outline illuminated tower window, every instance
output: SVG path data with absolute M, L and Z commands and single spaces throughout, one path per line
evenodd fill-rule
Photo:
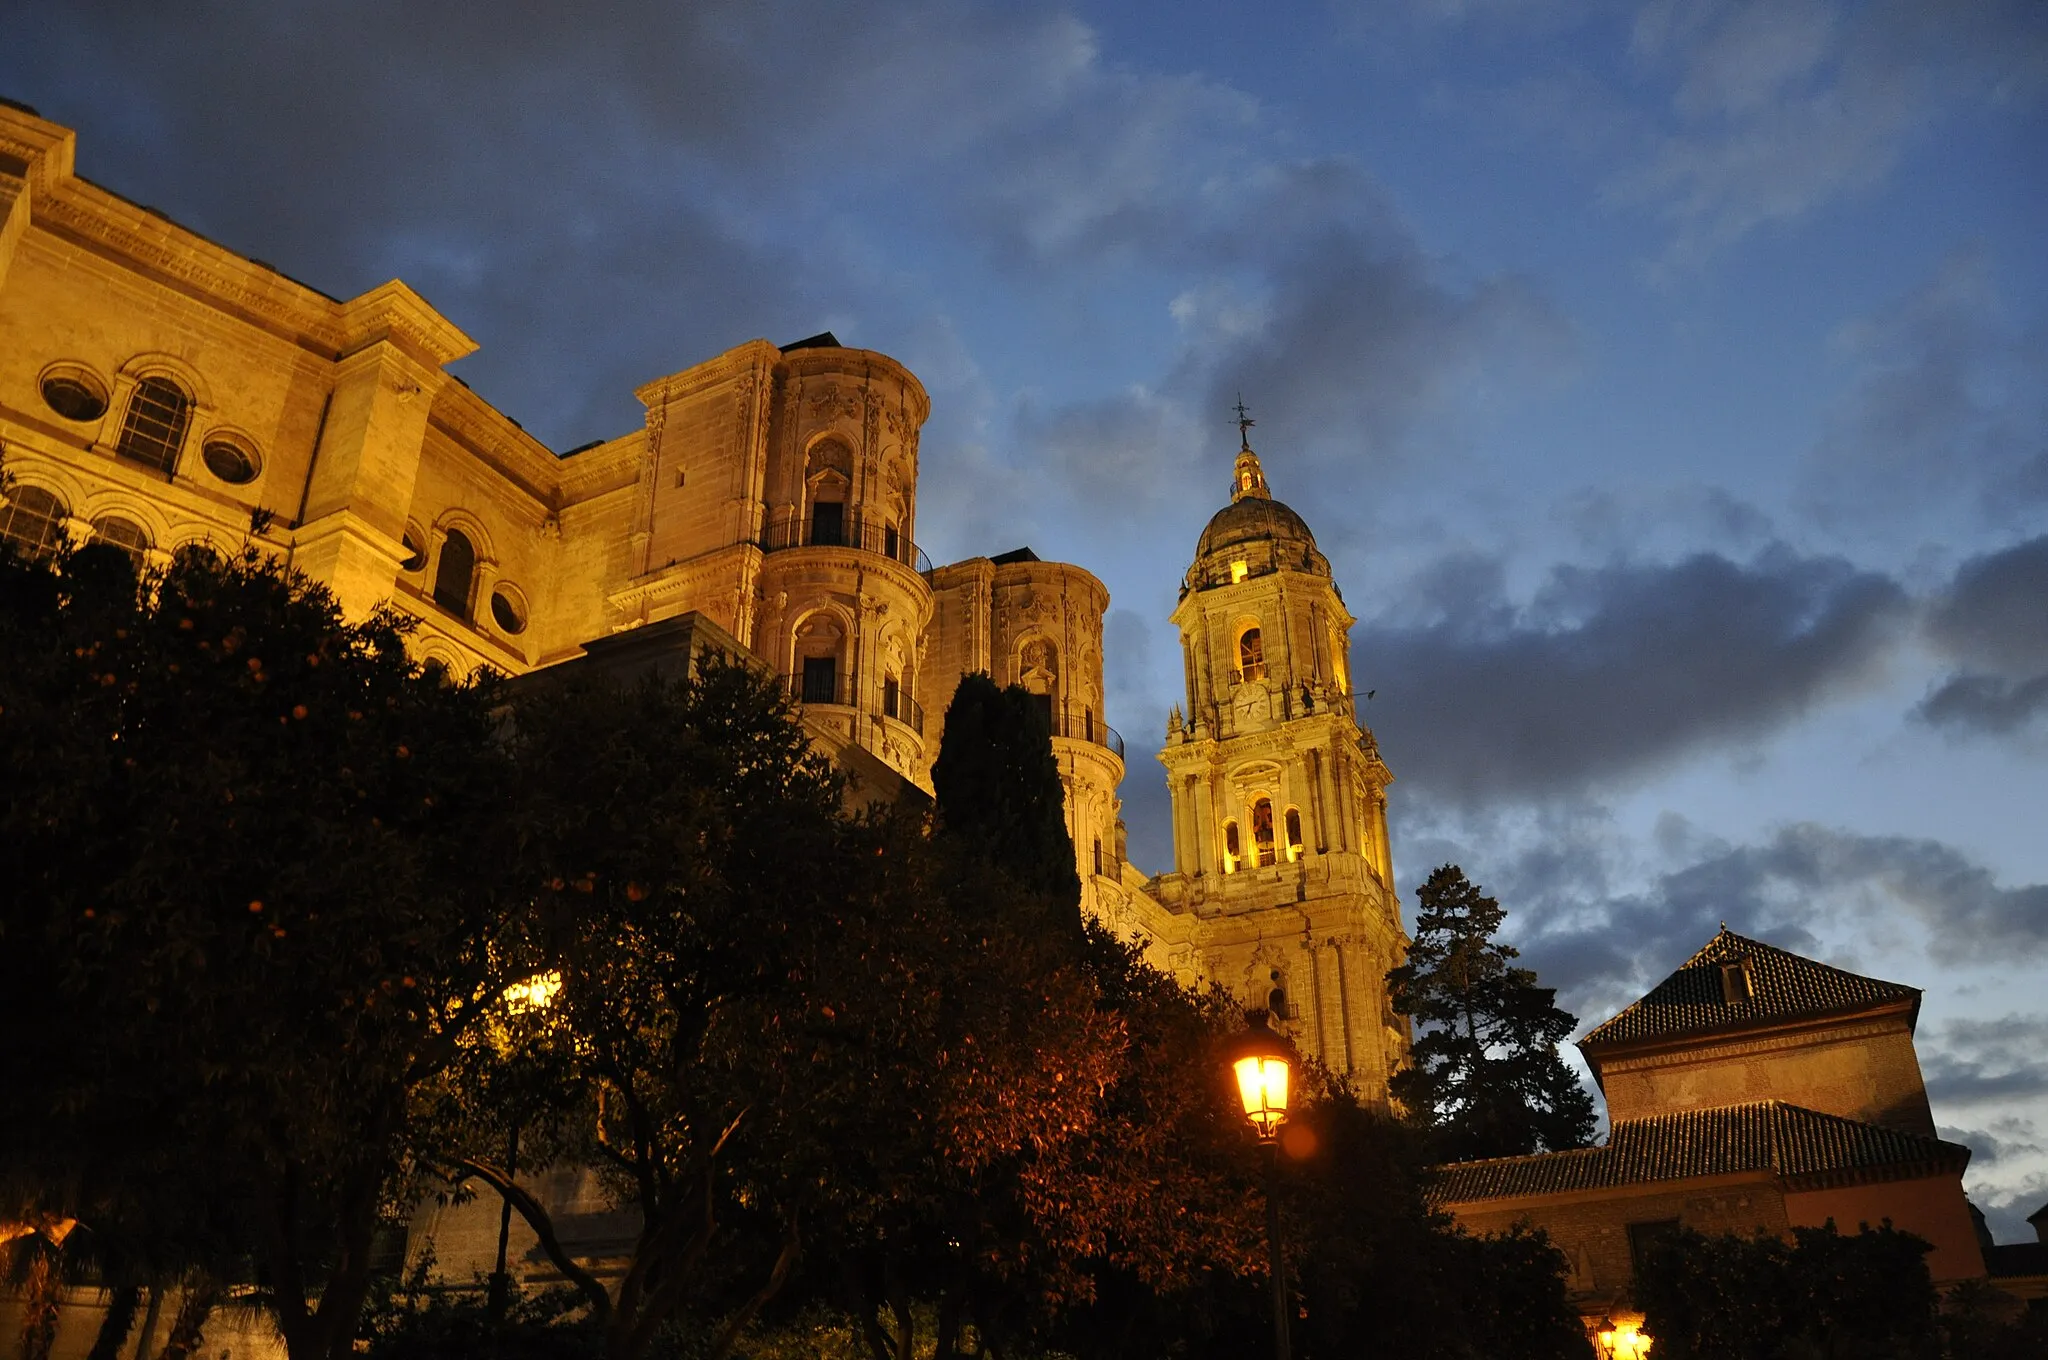
M 1242 857 L 1239 828 L 1235 820 L 1225 823 L 1224 832 L 1224 872 L 1229 873 L 1235 872 Z
M 1290 861 L 1299 860 L 1304 848 L 1300 813 L 1297 808 L 1291 807 L 1285 811 L 1285 826 L 1287 845 L 1287 856 Z
M 1244 682 L 1263 680 L 1266 674 L 1261 630 L 1256 626 L 1244 631 L 1239 637 L 1238 646 L 1240 665 L 1240 679 Z
M 1241 559 L 1231 562 L 1231 580 L 1233 584 L 1239 583 L 1246 579 L 1248 572 L 1248 561 Z
M 1257 855 L 1257 862 L 1260 867 L 1270 866 L 1276 862 L 1273 809 L 1269 799 L 1262 797 L 1254 802 L 1252 808 L 1252 833 Z

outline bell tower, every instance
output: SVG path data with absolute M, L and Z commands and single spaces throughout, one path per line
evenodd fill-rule
M 1205 973 L 1253 1007 L 1267 1007 L 1296 1043 L 1354 1081 L 1363 1098 L 1385 1101 L 1388 1077 L 1407 1057 L 1409 1030 L 1388 1004 L 1385 977 L 1405 951 L 1387 834 L 1385 789 L 1392 779 L 1372 736 L 1357 720 L 1348 653 L 1349 614 L 1306 522 L 1271 493 L 1240 404 L 1241 447 L 1233 471 L 1231 502 L 1214 516 L 1201 536 L 1173 616 L 1183 647 L 1186 707 L 1173 710 L 1160 759 L 1168 772 L 1176 866 L 1152 885 L 1171 912 L 1195 918 L 1193 934 Z

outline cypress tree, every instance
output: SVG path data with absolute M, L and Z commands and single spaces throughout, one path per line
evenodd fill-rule
M 1512 966 L 1519 951 L 1493 938 L 1507 913 L 1468 879 L 1458 865 L 1437 868 L 1419 891 L 1416 927 L 1406 963 L 1388 973 L 1393 1008 L 1419 1022 L 1411 1066 L 1393 1077 L 1392 1092 L 1419 1118 L 1435 1127 L 1446 1160 L 1508 1156 L 1589 1145 L 1596 1124 L 1591 1098 L 1556 1048 L 1576 1028 L 1576 1017 L 1555 1005 L 1555 990 L 1539 987 L 1533 970 Z
M 985 672 L 964 676 L 949 706 L 933 777 L 940 833 L 997 867 L 1023 886 L 1046 899 L 1057 920 L 1078 922 L 1080 887 L 1073 844 L 1066 824 L 1063 789 L 1046 716 L 1038 699 L 1017 685 L 1001 690 Z

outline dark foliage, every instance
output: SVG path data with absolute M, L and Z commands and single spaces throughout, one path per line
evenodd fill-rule
M 1685 1229 L 1670 1235 L 1649 1252 L 1636 1282 L 1636 1301 L 1645 1313 L 1644 1330 L 1655 1339 L 1659 1360 L 1939 1360 L 1942 1350 L 1938 1300 L 1923 1259 L 1930 1248 L 1926 1241 L 1884 1225 L 1843 1236 L 1831 1222 L 1820 1228 L 1794 1228 L 1791 1243 L 1774 1236 L 1707 1236 Z
M 947 710 L 944 731 L 932 774 L 941 833 L 987 858 L 1029 892 L 1043 899 L 1056 925 L 1069 932 L 1078 925 L 1080 886 L 1073 843 L 1066 825 L 1062 786 L 1043 702 L 1017 685 L 1000 690 L 985 673 L 964 676 Z
M 1470 882 L 1456 865 L 1437 868 L 1418 892 L 1418 914 L 1406 962 L 1388 975 L 1393 1008 L 1417 1022 L 1412 1065 L 1393 1078 L 1394 1096 L 1436 1133 L 1439 1160 L 1451 1161 L 1526 1154 L 1589 1145 L 1596 1126 L 1592 1100 L 1556 1048 L 1576 1028 L 1576 1017 L 1556 1007 L 1554 990 L 1538 986 L 1533 971 L 1513 966 L 1518 951 L 1494 939 L 1506 912 Z
M 492 956 L 503 915 L 502 847 L 490 835 L 505 768 L 492 743 L 488 693 L 426 674 L 406 657 L 398 619 L 345 626 L 324 590 L 251 556 L 227 563 L 195 551 L 139 584 L 121 553 L 88 547 L 47 566 L 0 556 L 0 880 L 10 885 L 0 923 L 0 989 L 33 1024 L 12 1027 L 0 1061 L 11 1117 L 0 1121 L 0 1167 L 16 1211 L 80 1219 L 66 1246 L 116 1283 L 253 1274 L 266 1287 L 295 1358 L 347 1355 L 370 1266 L 371 1241 L 408 1164 L 411 1093 L 448 1062 L 478 1005 L 501 987 Z

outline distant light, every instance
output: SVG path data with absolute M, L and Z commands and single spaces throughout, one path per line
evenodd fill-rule
M 562 987 L 561 973 L 556 970 L 551 970 L 507 987 L 503 995 L 508 1010 L 515 1015 L 550 1007 Z
M 1653 1347 L 1653 1338 L 1641 1331 L 1639 1320 L 1625 1320 L 1619 1324 L 1604 1318 L 1596 1338 L 1606 1360 L 1645 1360 Z

